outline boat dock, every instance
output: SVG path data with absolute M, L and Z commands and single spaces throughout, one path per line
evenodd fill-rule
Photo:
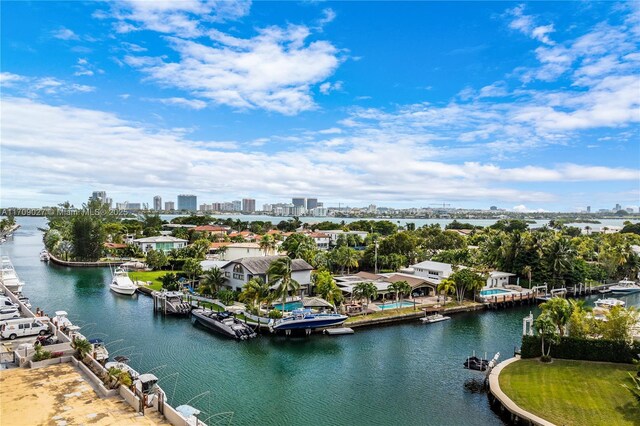
M 324 334 L 331 335 L 339 335 L 354 334 L 354 330 L 352 328 L 346 327 L 339 327 L 337 328 L 332 328 L 326 329 L 324 330 Z

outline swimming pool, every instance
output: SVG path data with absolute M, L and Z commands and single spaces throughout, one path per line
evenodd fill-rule
M 287 312 L 292 311 L 295 309 L 303 308 L 303 304 L 299 301 L 294 301 L 296 302 L 288 302 L 284 304 L 284 310 Z M 281 311 L 282 309 L 282 303 L 278 303 L 274 302 L 272 305 L 273 308 Z
M 404 301 L 402 302 L 396 302 L 379 305 L 377 306 L 381 309 L 394 309 L 406 307 L 413 307 L 415 303 L 411 302 Z
M 511 291 L 500 289 L 490 289 L 488 290 L 484 290 L 480 291 L 480 296 L 487 296 L 504 294 L 508 294 L 512 293 Z

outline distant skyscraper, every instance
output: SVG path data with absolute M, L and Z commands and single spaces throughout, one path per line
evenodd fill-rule
M 306 203 L 306 209 L 308 210 L 312 210 L 318 207 L 318 202 L 317 198 L 307 198 Z
M 197 196 L 188 194 L 180 194 L 177 198 L 177 209 L 180 211 L 184 210 L 189 211 L 197 211 Z
M 141 210 L 141 203 L 127 203 L 127 210 Z
M 163 208 L 167 211 L 174 211 L 175 209 L 175 203 L 171 201 L 169 201 L 164 203 L 165 208 Z
M 586 211 L 587 213 L 591 213 L 591 206 L 587 206 Z
M 232 202 L 232 207 L 233 211 L 242 211 L 242 202 L 239 200 L 235 200 L 233 201 Z
M 91 200 L 98 200 L 102 202 L 102 203 L 106 203 L 107 199 L 107 196 L 105 191 L 95 191 L 92 193 Z
M 162 210 L 162 200 L 161 196 L 158 195 L 153 197 L 153 209 L 157 211 Z
M 617 212 L 618 211 L 622 209 L 621 205 L 617 203 L 616 204 L 614 210 L 615 211 Z
M 242 211 L 245 212 L 255 212 L 255 199 L 242 199 Z
M 296 207 L 305 207 L 305 198 L 292 198 L 292 204 Z

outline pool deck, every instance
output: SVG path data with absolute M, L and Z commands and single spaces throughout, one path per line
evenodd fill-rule
M 105 399 L 99 397 L 82 374 L 70 364 L 59 364 L 36 369 L 15 368 L 0 371 L 0 426 L 44 425 L 54 425 L 58 426 L 86 424 L 105 425 L 170 425 L 156 412 L 149 412 L 144 416 L 140 415 L 119 396 Z

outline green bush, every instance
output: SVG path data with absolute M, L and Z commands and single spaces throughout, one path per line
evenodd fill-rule
M 562 337 L 558 345 L 552 345 L 550 354 L 552 358 L 621 363 L 631 363 L 640 353 L 640 342 L 634 342 L 631 346 L 624 342 L 595 339 L 582 339 L 567 337 Z M 522 358 L 535 358 L 541 356 L 541 344 L 539 336 L 523 336 L 521 350 L 521 354 Z
M 271 309 L 273 310 L 269 311 L 269 315 L 268 315 L 270 319 L 277 319 L 282 318 L 282 312 L 276 309 Z
M 52 356 L 51 352 L 43 350 L 41 345 L 36 345 L 35 349 L 35 353 L 33 356 L 33 360 L 34 362 L 38 362 L 43 360 L 50 359 Z

